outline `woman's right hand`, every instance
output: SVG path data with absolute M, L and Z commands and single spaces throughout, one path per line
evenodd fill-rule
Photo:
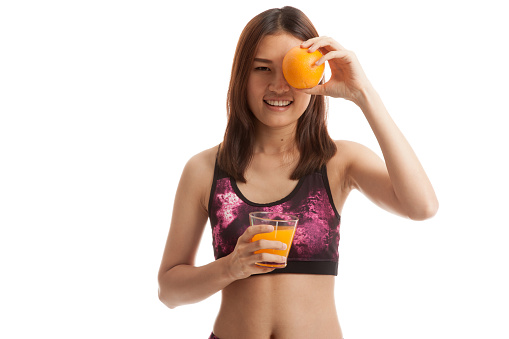
M 259 253 L 255 254 L 254 252 L 263 249 L 269 249 L 282 250 L 286 249 L 286 244 L 282 243 L 284 242 L 267 240 L 263 239 L 252 242 L 252 238 L 257 234 L 264 233 L 269 233 L 273 231 L 275 227 L 268 225 L 258 225 L 248 227 L 244 233 L 239 237 L 235 248 L 232 253 L 228 255 L 229 261 L 229 271 L 231 276 L 236 280 L 246 278 L 254 274 L 261 274 L 273 271 L 275 268 L 259 266 L 255 263 L 264 261 L 271 262 L 282 263 L 286 263 L 286 258 L 279 255 L 267 253 Z

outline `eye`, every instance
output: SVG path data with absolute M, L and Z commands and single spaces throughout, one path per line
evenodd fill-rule
M 255 70 L 260 71 L 270 71 L 270 68 L 262 66 L 258 66 L 260 67 L 255 67 Z

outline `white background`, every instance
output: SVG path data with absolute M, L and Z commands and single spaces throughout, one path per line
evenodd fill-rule
M 242 28 L 253 16 L 266 9 L 290 4 L 304 10 L 322 35 L 331 36 L 356 53 L 367 74 L 424 165 L 439 197 L 440 210 L 432 220 L 414 223 L 382 211 L 360 194 L 353 193 L 342 211 L 339 274 L 336 280 L 336 303 L 345 338 L 473 338 L 509 338 L 508 247 L 507 191 L 509 187 L 507 101 L 509 71 L 507 41 L 508 25 L 501 1 L 342 1 L 308 1 L 197 2 L 193 1 L 2 1 L 0 5 L 0 297 L 1 338 L 208 338 L 219 304 L 219 293 L 200 303 L 169 310 L 157 298 L 157 274 L 169 226 L 174 195 L 183 166 L 191 156 L 222 141 L 225 123 L 225 101 L 234 50 Z M 379 147 L 359 109 L 345 100 L 330 99 L 329 131 L 333 138 L 357 141 L 380 153 Z M 213 260 L 210 230 L 208 225 L 196 260 L 200 266 Z

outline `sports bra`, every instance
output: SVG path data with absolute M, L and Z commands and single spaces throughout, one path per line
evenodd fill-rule
M 301 178 L 292 192 L 287 196 L 275 202 L 261 204 L 252 202 L 243 195 L 238 188 L 235 180 L 220 169 L 216 161 L 214 176 L 209 202 L 209 215 L 212 233 L 214 253 L 216 260 L 229 254 L 234 250 L 238 239 L 249 226 L 249 213 L 257 211 L 271 211 L 296 215 L 299 219 L 288 257 L 286 267 L 274 270 L 267 274 L 278 273 L 291 273 L 337 275 L 340 217 L 334 205 L 325 167 Z

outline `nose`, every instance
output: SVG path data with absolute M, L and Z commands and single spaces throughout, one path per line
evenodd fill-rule
M 290 90 L 290 86 L 287 82 L 283 75 L 282 71 L 278 72 L 275 72 L 274 75 L 269 84 L 269 91 L 279 94 L 287 92 Z

